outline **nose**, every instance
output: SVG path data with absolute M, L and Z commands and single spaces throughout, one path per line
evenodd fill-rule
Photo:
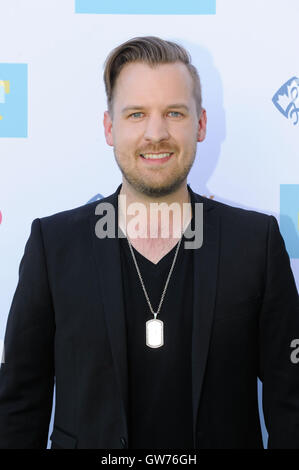
M 144 135 L 145 140 L 150 141 L 154 143 L 157 143 L 161 141 L 169 139 L 169 134 L 167 126 L 167 124 L 162 116 L 158 116 L 156 115 L 154 116 L 150 116 L 147 121 L 146 127 Z

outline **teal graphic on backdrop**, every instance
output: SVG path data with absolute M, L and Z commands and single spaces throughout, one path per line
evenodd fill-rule
M 138 0 L 113 0 L 109 2 L 106 2 L 102 0 L 75 0 L 75 12 L 78 13 L 103 14 L 176 14 L 181 15 L 188 14 L 192 15 L 207 14 L 211 15 L 216 14 L 216 0 L 152 0 L 148 1 Z
M 27 64 L 12 64 L 0 63 L 0 137 L 27 137 L 27 87 Z
M 288 253 L 291 258 L 299 258 L 299 184 L 280 184 L 280 229 L 285 242 Z
M 298 124 L 299 120 L 299 78 L 294 76 L 283 84 L 279 89 L 274 95 L 272 99 L 273 103 L 283 116 L 290 120 L 294 125 Z
M 94 196 L 88 201 L 87 201 L 86 205 L 87 204 L 94 202 L 103 198 L 104 196 L 101 194 L 99 193 Z

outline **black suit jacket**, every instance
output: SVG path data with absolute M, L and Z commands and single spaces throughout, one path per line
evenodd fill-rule
M 0 370 L 0 448 L 46 448 L 51 411 L 54 380 L 56 384 L 56 403 L 54 428 L 51 436 L 52 448 L 116 449 L 130 446 L 128 435 L 128 363 L 119 246 L 117 238 L 97 238 L 94 226 L 101 216 L 95 214 L 96 205 L 106 202 L 112 203 L 116 209 L 117 227 L 117 199 L 121 184 L 114 194 L 94 203 L 33 221 L 19 270 L 19 280 L 9 313 L 4 341 L 5 361 Z M 285 246 L 275 217 L 231 207 L 193 193 L 196 202 L 203 203 L 204 231 L 203 246 L 194 250 L 194 294 L 192 348 L 192 392 L 194 447 L 199 449 L 210 448 L 263 448 L 259 418 L 257 392 L 257 376 L 263 383 L 263 409 L 269 437 L 268 448 L 299 448 L 299 365 L 291 361 L 291 341 L 299 336 L 299 310 L 298 295 Z

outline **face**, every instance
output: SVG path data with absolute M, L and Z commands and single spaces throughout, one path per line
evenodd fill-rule
M 136 191 L 152 197 L 157 197 L 170 194 L 186 184 L 187 176 L 195 159 L 197 142 L 204 140 L 206 132 L 206 111 L 202 110 L 201 117 L 197 115 L 196 104 L 193 92 L 193 80 L 187 68 L 183 63 L 178 62 L 171 64 L 161 64 L 152 69 L 149 65 L 142 63 L 131 63 L 124 66 L 117 79 L 114 90 L 113 113 L 113 120 L 106 110 L 104 117 L 105 138 L 108 144 L 114 147 L 114 155 L 125 180 Z

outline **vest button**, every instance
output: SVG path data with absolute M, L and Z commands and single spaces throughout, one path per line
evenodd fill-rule
M 126 440 L 124 437 L 121 437 L 120 440 L 122 447 L 125 448 L 127 447 Z

